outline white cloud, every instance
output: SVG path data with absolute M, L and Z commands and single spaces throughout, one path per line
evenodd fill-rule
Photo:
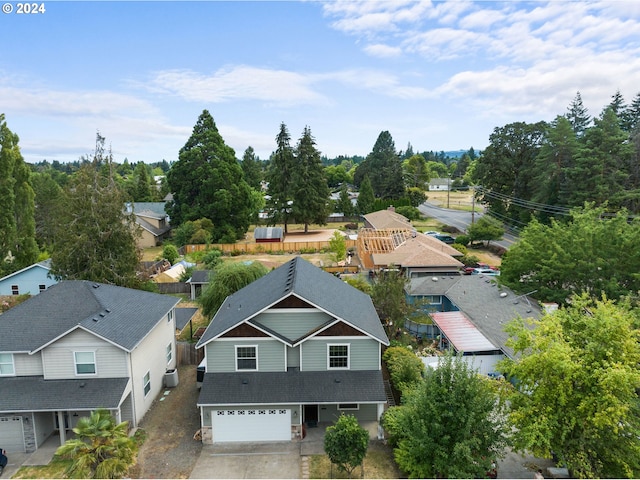
M 402 55 L 402 49 L 399 47 L 395 47 L 383 44 L 374 44 L 372 45 L 368 45 L 364 47 L 364 51 L 368 54 L 374 57 L 387 58 L 398 57 Z
M 231 66 L 220 69 L 210 76 L 188 70 L 172 70 L 157 72 L 148 84 L 149 88 L 156 93 L 176 95 L 190 101 L 207 102 L 222 102 L 244 100 L 256 100 L 283 105 L 306 104 L 315 104 L 326 101 L 324 97 L 311 89 L 309 76 L 291 71 L 273 70 L 243 65 Z

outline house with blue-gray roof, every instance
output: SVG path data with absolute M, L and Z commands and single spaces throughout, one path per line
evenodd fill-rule
M 80 418 L 99 408 L 107 409 L 119 423 L 127 421 L 132 428 L 137 426 L 166 382 L 167 375 L 176 372 L 175 308 L 179 298 L 88 281 L 62 281 L 0 315 L 0 446 L 10 452 L 34 452 L 51 436 L 59 436 L 61 445 Z M 174 384 L 178 378 L 170 377 Z
M 382 348 L 390 343 L 369 296 L 301 258 L 297 257 L 228 297 L 216 313 L 196 347 L 205 349 L 205 372 L 198 401 L 201 417 L 202 441 L 207 443 L 254 441 L 288 441 L 303 438 L 306 429 L 333 424 L 342 413 L 353 414 L 372 436 L 380 436 L 379 420 L 387 405 L 387 400 L 381 366 Z

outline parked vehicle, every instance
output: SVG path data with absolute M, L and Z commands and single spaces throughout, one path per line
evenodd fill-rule
M 489 268 L 474 268 L 472 272 L 471 271 L 471 275 L 477 275 L 494 276 L 498 276 L 500 275 L 500 271 Z
M 438 235 L 433 235 L 433 237 L 447 244 L 452 244 L 455 242 L 455 238 L 449 235 L 443 234 L 436 234 Z

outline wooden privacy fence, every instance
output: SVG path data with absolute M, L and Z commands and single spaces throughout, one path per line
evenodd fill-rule
M 191 253 L 211 249 L 217 249 L 225 253 L 251 254 L 275 252 L 281 253 L 282 252 L 292 253 L 297 252 L 315 252 L 329 249 L 329 241 L 308 241 L 306 242 L 273 242 L 257 243 L 235 244 L 213 244 L 209 245 L 203 244 L 188 245 L 184 246 L 184 253 Z M 347 249 L 355 247 L 357 242 L 353 240 L 346 239 L 346 245 Z
M 197 365 L 201 362 L 204 357 L 204 348 L 196 350 L 195 343 L 191 343 L 182 341 L 178 341 L 177 344 L 177 362 L 178 366 L 185 365 Z
M 163 294 L 190 294 L 190 285 L 186 283 L 182 282 L 171 282 L 167 283 L 156 283 L 160 293 Z

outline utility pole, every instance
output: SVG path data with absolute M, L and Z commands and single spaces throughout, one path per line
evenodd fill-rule
M 447 178 L 448 182 L 447 187 L 447 209 L 449 209 L 450 205 L 450 198 L 451 180 L 451 174 L 449 174 Z
M 472 191 L 472 215 L 471 222 L 472 226 L 474 224 L 475 216 L 475 187 L 473 186 L 471 187 Z

